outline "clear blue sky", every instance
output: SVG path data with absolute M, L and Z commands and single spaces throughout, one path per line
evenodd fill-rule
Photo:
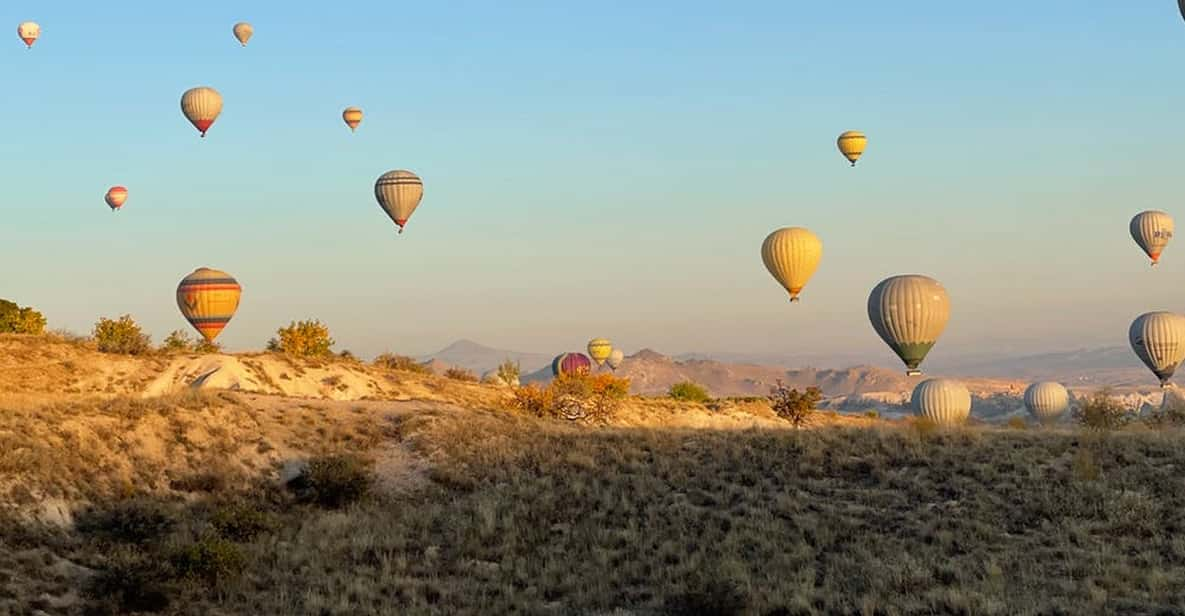
M 12 27 L 2 50 L 0 173 L 6 187 L 0 229 L 0 296 L 42 309 L 53 326 L 87 332 L 97 316 L 131 313 L 157 338 L 186 325 L 172 299 L 177 280 L 200 265 L 226 269 L 244 284 L 243 304 L 220 340 L 232 349 L 259 348 L 280 323 L 314 316 L 330 324 L 342 349 L 425 353 L 463 336 L 501 347 L 554 352 L 578 347 L 592 335 L 608 335 L 628 350 L 858 353 L 875 363 L 897 364 L 866 322 L 868 289 L 888 274 L 926 273 L 944 282 L 955 314 L 932 359 L 979 351 L 1035 351 L 1124 343 L 1130 319 L 1149 309 L 1185 310 L 1185 239 L 1167 249 L 1163 265 L 1153 272 L 1126 232 L 1128 219 L 1141 208 L 1165 208 L 1185 222 L 1181 203 L 1185 27 L 1172 1 L 1003 0 L 997 3 L 914 1 L 370 2 L 204 2 L 200 8 L 164 2 L 85 2 L 5 1 L 0 17 Z M 786 225 L 807 225 L 824 239 L 824 264 L 792 308 L 760 262 L 759 245 L 769 230 Z M 426 182 L 426 197 L 401 237 L 373 200 L 373 179 L 395 167 L 415 170 Z M 215 86 L 225 97 L 225 110 L 204 141 L 179 113 L 179 95 L 197 84 Z M 871 140 L 858 169 L 849 168 L 835 149 L 834 138 L 844 129 L 863 129 Z M 27 53 L 14 32 L 23 19 L 41 23 L 42 39 Z M 131 189 L 124 211 L 109 214 L 101 196 L 114 183 Z M 353 136 L 339 119 L 347 105 L 363 106 L 367 118 Z M 246 50 L 233 41 L 230 26 L 244 19 L 257 30 Z

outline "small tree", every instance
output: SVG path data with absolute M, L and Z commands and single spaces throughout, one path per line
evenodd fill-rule
M 1121 428 L 1127 424 L 1133 416 L 1130 410 L 1113 397 L 1111 390 L 1106 388 L 1098 391 L 1081 403 L 1074 411 L 1074 418 L 1085 428 L 1098 431 L 1107 431 Z
M 167 353 L 182 353 L 191 351 L 195 345 L 194 339 L 186 332 L 182 330 L 174 330 L 168 334 L 161 344 L 160 351 Z
M 822 394 L 820 389 L 816 387 L 809 387 L 801 393 L 796 389 L 787 388 L 782 381 L 778 380 L 776 387 L 772 388 L 769 399 L 772 410 L 780 417 L 792 423 L 797 429 L 809 421 L 817 405 L 822 399 Z
M 44 332 L 46 324 L 46 320 L 42 314 L 30 307 L 21 307 L 11 301 L 0 299 L 0 333 L 31 334 L 38 335 Z
M 397 370 L 422 374 L 431 374 L 432 370 L 427 366 L 417 361 L 413 358 L 406 356 L 389 353 L 383 353 L 376 357 L 373 363 L 377 366 L 393 370 Z
M 267 345 L 268 351 L 279 352 L 298 357 L 325 357 L 331 354 L 331 347 L 336 343 L 330 336 L 329 328 L 318 320 L 308 320 L 297 322 L 291 322 L 289 326 L 278 328 L 277 333 L 277 338 L 272 338 Z
M 519 362 L 515 362 L 509 359 L 505 359 L 497 368 L 496 375 L 501 382 L 509 386 L 516 386 L 520 383 L 521 369 Z
M 145 333 L 130 315 L 125 314 L 118 319 L 114 320 L 103 317 L 95 324 L 92 335 L 99 351 L 106 353 L 137 355 L 148 353 L 151 349 L 151 337 Z
M 669 389 L 668 394 L 672 399 L 691 402 L 702 403 L 709 401 L 711 397 L 707 389 L 691 381 L 683 381 L 672 385 Z

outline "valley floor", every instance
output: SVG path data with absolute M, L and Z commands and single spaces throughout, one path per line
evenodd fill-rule
M 73 399 L 39 407 L 12 400 L 0 415 L 0 486 L 5 520 L 0 526 L 0 614 L 93 614 L 143 612 L 186 614 L 678 614 L 945 613 L 992 614 L 1179 613 L 1185 602 L 1185 439 L 1177 432 L 1136 431 L 1094 436 L 1079 432 L 976 428 L 941 433 L 903 423 L 836 423 L 795 431 L 764 418 L 653 422 L 597 427 L 530 418 L 497 408 L 422 401 L 325 402 L 229 393 L 196 393 L 156 398 Z

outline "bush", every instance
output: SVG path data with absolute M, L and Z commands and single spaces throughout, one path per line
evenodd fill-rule
M 29 334 L 39 335 L 45 331 L 46 319 L 41 313 L 30 307 L 19 307 L 16 303 L 0 298 L 0 333 Z
M 1011 429 L 1022 430 L 1026 429 L 1028 425 L 1025 419 L 1021 417 L 1015 416 L 1010 418 L 1007 422 L 1007 426 Z
M 431 374 L 432 370 L 427 366 L 410 357 L 406 356 L 388 353 L 384 353 L 375 358 L 374 365 L 389 369 L 422 374 Z
M 772 390 L 769 399 L 771 407 L 775 414 L 791 423 L 797 428 L 808 422 L 817 405 L 822 399 L 821 389 L 811 386 L 801 393 L 796 389 L 789 389 L 779 380 Z
M 554 403 L 553 391 L 551 387 L 541 387 L 537 384 L 531 383 L 525 386 L 519 387 L 514 390 L 514 398 L 511 403 L 513 407 L 526 413 L 538 417 L 549 416 Z
M 176 550 L 170 559 L 177 577 L 184 580 L 202 582 L 212 587 L 216 586 L 220 583 L 237 577 L 244 570 L 246 558 L 240 546 L 226 539 L 208 535 Z
M 140 327 L 130 315 L 125 314 L 115 321 L 102 316 L 95 325 L 91 336 L 100 352 L 117 354 L 138 355 L 148 353 L 151 349 L 151 338 L 142 331 Z
M 75 527 L 81 533 L 114 542 L 141 545 L 158 542 L 172 532 L 176 522 L 163 506 L 153 501 L 141 500 L 128 500 L 115 503 L 106 509 L 86 511 L 76 519 Z
M 691 381 L 684 381 L 672 385 L 668 392 L 669 397 L 676 400 L 699 403 L 703 403 L 709 401 L 711 397 L 708 391 L 703 387 Z
M 1113 397 L 1110 389 L 1104 389 L 1097 392 L 1080 404 L 1074 411 L 1074 418 L 1085 428 L 1098 431 L 1107 431 L 1122 428 L 1134 417 L 1130 410 Z
M 496 374 L 499 380 L 504 384 L 514 386 L 520 382 L 521 372 L 521 367 L 519 363 L 507 359 L 497 366 Z
M 558 377 L 544 389 L 534 384 L 517 388 L 512 405 L 517 409 L 539 417 L 565 418 L 571 420 L 590 420 L 605 419 L 620 408 L 621 403 L 629 394 L 630 380 L 607 374 L 594 375 L 569 374 Z
M 478 380 L 477 376 L 472 372 L 460 367 L 450 367 L 445 371 L 444 376 L 450 379 L 466 382 L 477 382 Z
M 877 410 L 867 410 L 864 414 L 867 418 L 873 419 L 877 419 L 881 416 Z
M 736 616 L 745 613 L 749 606 L 748 596 L 737 582 L 725 578 L 704 576 L 703 579 L 692 582 L 692 588 L 686 592 L 670 597 L 666 601 L 666 613 L 675 616 Z
M 161 344 L 160 351 L 167 353 L 182 353 L 191 351 L 196 344 L 193 338 L 186 332 L 182 330 L 174 330 L 168 334 Z
M 1185 425 L 1185 400 L 1174 388 L 1165 391 L 1165 397 L 1161 407 L 1153 411 L 1147 416 L 1146 421 L 1151 427 L 1158 428 L 1176 427 Z
M 272 515 L 249 503 L 227 503 L 212 511 L 209 522 L 221 537 L 234 541 L 241 542 L 249 541 L 261 534 L 273 530 L 275 523 Z
M 357 361 L 356 356 L 349 350 L 343 350 L 338 353 L 338 358 L 348 361 Z
M 192 348 L 193 352 L 201 354 L 215 354 L 223 352 L 220 344 L 206 340 L 204 337 L 195 343 Z
M 164 611 L 171 605 L 170 594 L 172 590 L 166 581 L 171 575 L 166 562 L 162 565 L 143 557 L 128 558 L 118 554 L 113 563 L 90 579 L 82 595 L 92 601 L 84 613 L 97 616 L 137 613 L 155 613 Z
M 301 473 L 289 483 L 289 487 L 295 492 L 300 500 L 329 508 L 341 508 L 358 501 L 368 494 L 374 483 L 367 462 L 357 455 L 333 455 L 312 459 Z
M 317 320 L 291 322 L 288 326 L 279 328 L 277 332 L 277 338 L 273 338 L 268 341 L 267 350 L 275 352 L 279 352 L 297 357 L 326 357 L 332 354 L 331 347 L 336 343 L 330 336 L 329 328 Z

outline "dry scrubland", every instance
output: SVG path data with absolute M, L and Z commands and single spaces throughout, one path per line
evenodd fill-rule
M 917 425 L 821 415 L 810 429 L 790 430 L 761 403 L 701 404 L 631 398 L 608 425 L 582 425 L 511 411 L 506 390 L 345 362 L 344 367 L 380 384 L 367 400 L 345 401 L 214 390 L 143 397 L 179 360 L 102 358 L 80 347 L 0 338 L 0 614 L 115 614 L 135 611 L 186 614 L 535 613 L 645 614 L 954 613 L 983 614 L 1179 613 L 1185 602 L 1185 454 L 1180 433 L 1139 428 L 1106 434 L 988 428 L 944 432 Z M 336 367 L 261 356 L 253 361 L 285 363 L 313 375 Z

